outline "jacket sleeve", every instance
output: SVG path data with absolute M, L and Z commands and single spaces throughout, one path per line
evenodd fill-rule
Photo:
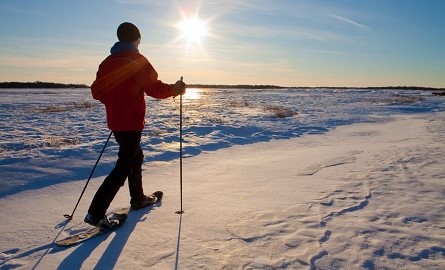
M 142 56 L 142 61 L 143 65 L 141 69 L 140 77 L 141 83 L 145 93 L 149 96 L 154 98 L 163 99 L 174 96 L 175 94 L 174 88 L 171 85 L 164 83 L 160 80 L 158 80 L 158 74 L 156 71 L 146 58 Z
M 103 102 L 104 91 L 104 87 L 101 78 L 101 69 L 99 65 L 99 69 L 96 74 L 96 78 L 94 82 L 92 83 L 91 87 L 91 91 L 93 98 L 102 102 Z

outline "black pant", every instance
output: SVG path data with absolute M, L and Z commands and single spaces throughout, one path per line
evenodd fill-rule
M 106 211 L 120 188 L 124 185 L 125 181 L 128 176 L 128 182 L 131 198 L 131 202 L 136 202 L 141 200 L 144 198 L 144 194 L 142 184 L 142 176 L 143 152 L 140 146 L 141 135 L 142 131 L 113 131 L 114 136 L 119 146 L 118 159 L 114 168 L 101 185 L 95 195 L 88 211 L 92 216 L 101 217 L 105 215 Z

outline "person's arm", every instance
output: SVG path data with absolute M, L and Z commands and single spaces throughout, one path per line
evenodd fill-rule
M 153 98 L 164 99 L 169 97 L 176 96 L 176 92 L 175 88 L 171 85 L 164 83 L 158 79 L 158 74 L 151 64 L 148 61 L 144 56 L 142 62 L 142 68 L 140 74 L 141 83 L 144 91 L 147 95 L 153 97 Z
M 96 74 L 96 78 L 94 82 L 92 84 L 90 88 L 91 88 L 91 92 L 94 99 L 101 101 L 102 101 L 104 92 L 104 88 L 101 82 L 101 72 L 100 67 L 99 65 L 99 69 Z

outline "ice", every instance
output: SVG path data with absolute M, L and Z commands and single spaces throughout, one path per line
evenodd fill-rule
M 269 90 L 223 89 L 190 89 L 184 100 L 184 215 L 174 214 L 179 208 L 179 99 L 155 100 L 147 97 L 146 128 L 143 132 L 142 144 L 145 154 L 143 181 L 146 192 L 163 189 L 165 196 L 161 204 L 149 209 L 131 212 L 124 226 L 111 234 L 68 249 L 55 247 L 54 241 L 87 229 L 83 217 L 96 190 L 115 163 L 118 147 L 112 138 L 72 220 L 66 221 L 62 214 L 70 214 L 110 131 L 106 125 L 103 105 L 92 99 L 88 89 L 0 89 L 0 221 L 0 269 L 443 269 L 445 265 L 444 163 L 445 99 L 418 90 L 348 89 L 273 89 Z M 129 202 L 128 187 L 122 187 L 109 210 L 127 206 Z

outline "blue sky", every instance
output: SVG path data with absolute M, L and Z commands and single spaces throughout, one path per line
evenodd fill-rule
M 222 84 L 270 84 L 288 86 L 386 86 L 395 85 L 445 87 L 445 1 L 437 0 L 414 1 L 410 0 L 341 0 L 337 1 L 293 0 L 210 0 L 206 1 L 176 0 L 151 1 L 147 0 L 79 0 L 75 1 L 61 0 L 18 1 L 2 0 L 0 4 L 0 81 L 43 81 L 92 84 L 99 63 L 109 54 L 109 49 L 116 41 L 116 28 L 122 21 L 130 21 L 138 26 L 142 34 L 142 43 L 139 49 L 151 62 L 158 72 L 162 81 L 172 83 L 182 76 L 187 83 Z M 196 15 L 206 23 L 207 34 L 197 42 L 188 44 L 176 26 L 183 17 L 190 17 Z

